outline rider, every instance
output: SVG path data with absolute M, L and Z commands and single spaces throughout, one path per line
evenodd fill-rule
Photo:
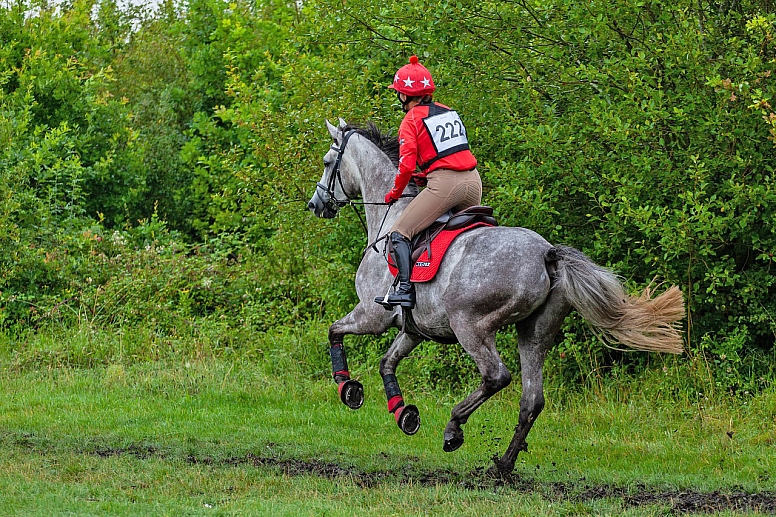
M 408 205 L 390 230 L 390 238 L 393 248 L 399 283 L 394 292 L 385 298 L 375 298 L 376 303 L 413 308 L 415 304 L 415 287 L 410 281 L 412 269 L 411 258 L 411 241 L 414 236 L 427 227 L 448 210 L 458 211 L 481 204 L 482 184 L 476 166 L 478 162 L 469 149 L 466 131 L 458 114 L 446 106 L 433 101 L 432 97 L 435 87 L 431 74 L 413 54 L 407 64 L 399 69 L 390 88 L 395 90 L 405 113 L 399 129 L 400 155 L 398 170 L 393 187 L 385 196 L 385 202 L 389 205 L 398 200 L 412 177 L 418 185 L 427 185 Z

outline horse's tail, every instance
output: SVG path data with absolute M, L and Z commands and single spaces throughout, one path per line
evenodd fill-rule
M 639 297 L 629 296 L 620 278 L 610 270 L 597 265 L 581 252 L 567 246 L 556 246 L 547 251 L 547 261 L 554 264 L 556 270 L 554 288 L 562 291 L 568 301 L 607 341 L 620 343 L 634 349 L 679 354 L 684 350 L 681 333 L 678 323 L 685 315 L 683 296 L 678 287 L 672 286 L 665 292 L 653 298 L 651 286 L 647 287 Z

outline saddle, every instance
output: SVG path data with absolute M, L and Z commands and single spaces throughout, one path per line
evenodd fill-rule
M 456 213 L 449 211 L 441 216 L 427 228 L 416 235 L 412 241 L 412 259 L 414 264 L 424 251 L 427 252 L 427 260 L 432 261 L 432 250 L 431 245 L 432 241 L 444 231 L 451 231 L 460 230 L 472 225 L 479 223 L 491 226 L 499 226 L 493 214 L 493 208 L 489 206 L 473 206 Z
M 498 226 L 491 207 L 483 206 L 474 206 L 457 213 L 448 212 L 439 218 L 426 229 L 416 235 L 411 244 L 413 249 L 411 258 L 413 266 L 411 277 L 412 283 L 427 282 L 433 279 L 449 246 L 459 234 L 474 228 L 483 226 Z M 398 273 L 393 259 L 393 250 L 390 239 L 386 239 L 385 251 L 389 269 L 394 276 Z M 379 253 L 375 246 L 375 251 Z

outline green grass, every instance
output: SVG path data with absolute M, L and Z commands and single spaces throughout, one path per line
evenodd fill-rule
M 102 366 L 90 368 L 6 369 L 0 373 L 0 515 L 100 514 L 207 515 L 578 515 L 664 515 L 666 505 L 626 507 L 621 497 L 580 498 L 586 487 L 616 487 L 622 490 L 724 492 L 743 490 L 750 492 L 773 491 L 776 480 L 776 393 L 769 392 L 742 402 L 710 401 L 674 406 L 634 387 L 608 387 L 596 395 L 548 391 L 548 405 L 529 436 L 530 454 L 521 454 L 516 469 L 516 481 L 505 484 L 471 476 L 489 466 L 489 458 L 504 451 L 517 421 L 519 386 L 512 386 L 476 412 L 465 427 L 467 443 L 452 455 L 441 451 L 442 432 L 457 396 L 405 391 L 406 398 L 421 409 L 422 430 L 413 437 L 403 436 L 386 410 L 378 375 L 365 373 L 366 404 L 353 412 L 338 401 L 334 384 L 325 378 L 269 377 L 249 361 L 210 359 L 206 361 Z M 333 465 L 340 469 L 336 475 L 325 475 Z

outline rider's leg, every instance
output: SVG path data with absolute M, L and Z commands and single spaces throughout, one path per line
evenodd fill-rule
M 389 295 L 385 298 L 379 298 L 375 301 L 393 306 L 399 305 L 411 309 L 415 307 L 415 291 L 414 286 L 411 282 L 412 265 L 412 249 L 410 240 L 399 232 L 395 231 L 390 236 L 394 252 L 395 263 L 398 270 L 398 284 L 394 292 Z
M 394 224 L 390 231 L 391 233 L 397 231 L 411 240 L 416 235 L 429 226 L 440 216 L 449 210 L 458 211 L 473 206 L 481 204 L 482 189 L 480 177 L 476 169 L 469 171 L 455 171 L 440 169 L 430 173 L 427 178 L 428 182 L 426 187 L 407 206 Z
M 477 170 L 467 171 L 455 171 L 440 169 L 429 174 L 427 187 L 420 192 L 407 206 L 391 229 L 390 237 L 395 251 L 394 257 L 398 272 L 398 286 L 394 293 L 387 296 L 375 298 L 375 302 L 382 304 L 388 308 L 398 305 L 412 309 L 415 304 L 415 296 L 414 287 L 410 281 L 412 272 L 411 247 L 412 238 L 435 221 L 441 215 L 453 208 L 459 210 L 480 204 L 482 193 L 481 181 Z

